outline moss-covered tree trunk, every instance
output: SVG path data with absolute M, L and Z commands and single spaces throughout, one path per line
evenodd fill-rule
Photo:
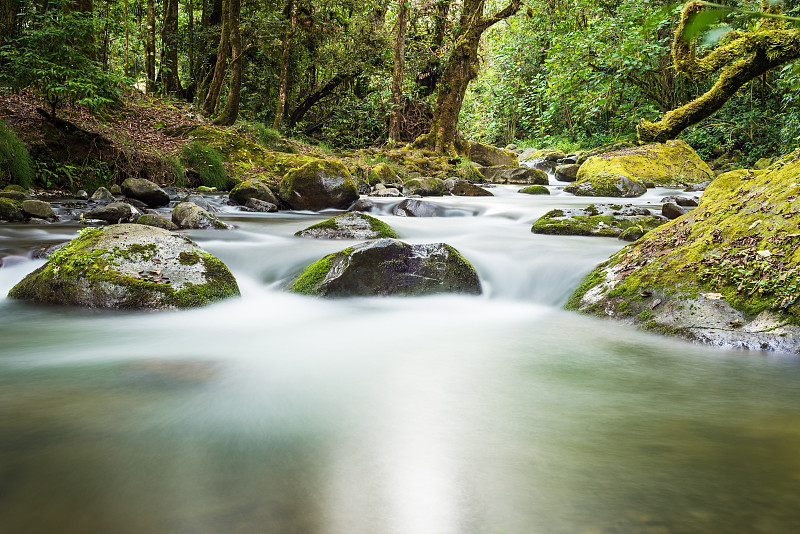
M 666 113 L 660 121 L 652 123 L 642 119 L 636 129 L 641 142 L 662 142 L 675 138 L 686 128 L 713 114 L 747 82 L 765 73 L 772 68 L 800 58 L 800 32 L 795 29 L 787 29 L 782 19 L 762 18 L 753 32 L 732 32 L 724 43 L 702 58 L 698 58 L 696 52 L 696 40 L 686 39 L 687 28 L 705 7 L 701 2 L 694 1 L 685 5 L 673 42 L 673 58 L 675 69 L 685 74 L 694 81 L 706 80 L 721 70 L 716 82 L 710 90 L 686 105 Z M 763 0 L 761 9 L 767 14 L 776 14 L 781 8 Z
M 237 120 L 240 102 L 241 85 L 243 66 L 243 57 L 244 51 L 239 26 L 241 8 L 241 4 L 240 0 L 228 0 L 228 5 L 230 10 L 228 15 L 230 30 L 230 43 L 232 60 L 231 63 L 231 77 L 228 95 L 225 107 L 220 115 L 212 122 L 219 125 L 232 125 Z
M 489 17 L 483 15 L 486 0 L 465 0 L 459 22 L 459 32 L 439 83 L 431 130 L 414 141 L 413 145 L 418 148 L 424 148 L 440 153 L 454 155 L 465 152 L 466 146 L 458 139 L 457 132 L 458 119 L 466 90 L 470 81 L 478 75 L 478 48 L 483 32 L 497 22 L 515 14 L 519 9 L 521 0 L 512 0 L 504 9 Z
M 406 33 L 409 10 L 409 0 L 400 0 L 397 21 L 397 31 L 394 48 L 394 58 L 392 82 L 392 103 L 393 107 L 390 120 L 389 138 L 396 141 L 401 139 L 403 119 L 401 112 L 403 95 L 402 88 L 404 65 Z
M 222 86 L 225 76 L 226 66 L 230 44 L 229 0 L 223 0 L 222 17 L 222 22 L 219 48 L 218 46 L 217 56 L 212 78 L 203 107 L 204 111 L 207 116 L 213 115 L 218 105 Z

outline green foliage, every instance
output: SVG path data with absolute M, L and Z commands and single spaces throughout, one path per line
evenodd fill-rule
M 386 134 L 385 125 L 379 101 L 374 93 L 363 99 L 349 93 L 342 98 L 336 108 L 326 120 L 322 129 L 322 141 L 338 148 L 359 148 L 372 145 L 384 139 Z
M 219 151 L 204 144 L 196 140 L 194 140 L 183 148 L 183 156 L 187 162 L 188 167 L 196 171 L 200 178 L 200 182 L 207 187 L 212 187 L 222 190 L 227 189 L 228 180 L 223 161 L 223 156 Z
M 45 101 L 53 113 L 67 101 L 83 105 L 92 110 L 96 110 L 116 100 L 118 77 L 109 71 L 104 71 L 101 64 L 93 58 L 97 55 L 94 20 L 82 13 L 72 11 L 73 3 L 69 0 L 56 0 L 50 8 L 45 10 L 32 9 L 25 14 L 30 26 L 15 39 L 8 40 L 0 50 L 0 81 L 15 89 L 33 87 Z
M 9 184 L 17 184 L 27 189 L 33 185 L 34 178 L 33 165 L 30 155 L 25 145 L 4 121 L 0 120 L 0 188 Z
M 34 165 L 36 172 L 37 183 L 47 189 L 53 188 L 68 189 L 73 192 L 82 189 L 89 191 L 93 191 L 102 186 L 108 188 L 112 182 L 112 172 L 108 163 L 95 160 L 88 160 L 80 164 L 71 162 L 55 162 L 37 161 Z
M 185 168 L 179 159 L 173 155 L 169 155 L 164 159 L 172 172 L 174 179 L 174 185 L 178 187 L 185 187 L 189 185 L 186 176 Z

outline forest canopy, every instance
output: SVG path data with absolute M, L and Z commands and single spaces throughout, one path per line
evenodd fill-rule
M 243 119 L 280 129 L 282 134 L 343 147 L 415 141 L 434 150 L 455 153 L 459 138 L 502 144 L 524 142 L 540 145 L 594 146 L 618 139 L 636 139 L 638 124 L 650 125 L 712 90 L 722 64 L 700 76 L 672 63 L 683 4 L 649 0 L 623 0 L 613 3 L 597 0 L 408 0 L 396 2 L 329 0 L 6 0 L 0 8 L 0 85 L 12 91 L 30 87 L 40 95 L 53 116 L 65 103 L 77 103 L 95 111 L 131 89 L 187 102 L 222 126 Z M 748 161 L 800 146 L 800 101 L 796 95 L 798 53 L 784 53 L 725 93 L 725 105 L 705 120 L 691 121 L 668 135 L 644 134 L 644 140 L 681 136 L 707 158 L 725 151 L 740 151 Z M 745 38 L 768 31 L 796 35 L 797 2 L 780 4 L 734 1 L 704 17 L 685 46 L 697 58 L 719 57 Z M 786 19 L 754 17 L 753 12 L 781 13 Z M 451 125 L 442 127 L 443 112 Z M 449 131 L 436 141 L 436 131 Z M 750 48 L 739 54 L 757 54 Z

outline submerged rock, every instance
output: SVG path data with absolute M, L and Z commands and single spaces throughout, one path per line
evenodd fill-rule
M 318 211 L 326 208 L 345 209 L 351 205 L 359 196 L 355 182 L 346 167 L 339 162 L 323 160 L 315 160 L 297 169 L 289 171 L 280 183 L 280 198 L 293 209 Z
M 481 294 L 480 281 L 472 265 L 453 248 L 443 243 L 412 245 L 393 239 L 382 239 L 362 244 L 326 256 L 306 268 L 288 288 L 289 292 L 328 297 L 383 296 L 415 296 L 439 293 Z
M 127 197 L 144 202 L 147 206 L 152 208 L 166 206 L 169 202 L 169 196 L 163 189 L 153 182 L 149 180 L 140 178 L 127 178 L 121 185 L 121 191 Z
M 555 209 L 545 214 L 532 225 L 531 231 L 538 234 L 619 237 L 629 228 L 639 228 L 642 234 L 667 222 L 665 218 L 652 215 L 646 208 L 638 208 L 630 205 L 624 206 L 607 204 L 589 205 L 584 209 Z
M 99 308 L 135 308 L 158 309 L 199 307 L 221 299 L 239 295 L 239 289 L 234 277 L 222 262 L 201 248 L 185 236 L 155 227 L 135 224 L 123 224 L 99 228 L 87 228 L 80 236 L 51 254 L 46 264 L 27 276 L 9 292 L 9 297 L 41 303 Z
M 295 233 L 296 236 L 323 239 L 366 239 L 399 238 L 397 234 L 385 223 L 374 217 L 358 212 L 347 212 L 321 222 Z
M 550 192 L 548 188 L 542 185 L 534 185 L 523 188 L 518 191 L 519 193 L 535 195 L 550 195 Z
M 180 228 L 187 229 L 230 229 L 231 226 L 219 220 L 218 218 L 202 208 L 191 202 L 181 202 L 173 208 L 172 217 L 172 222 Z
M 782 159 L 767 171 L 738 170 L 720 175 L 704 192 L 698 208 L 650 232 L 629 248 L 624 249 L 590 273 L 570 299 L 568 308 L 637 324 L 647 329 L 721 346 L 800 353 L 800 247 L 800 232 L 797 199 L 800 194 L 800 150 Z

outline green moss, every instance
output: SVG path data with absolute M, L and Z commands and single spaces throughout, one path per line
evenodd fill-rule
M 23 220 L 24 216 L 21 210 L 21 203 L 18 202 L 9 198 L 4 198 L 0 197 L 0 220 L 16 221 Z
M 194 170 L 199 175 L 201 184 L 207 187 L 214 187 L 220 190 L 228 190 L 230 187 L 226 171 L 223 162 L 223 156 L 219 151 L 197 140 L 193 140 L 190 144 L 186 145 L 183 150 L 183 154 L 188 166 Z
M 643 311 L 637 315 L 637 320 L 644 322 L 649 320 L 653 318 L 655 316 L 649 310 L 645 310 Z
M 604 267 L 608 264 L 606 263 L 600 265 L 589 273 L 583 280 L 570 297 L 565 305 L 565 309 L 576 311 L 580 309 L 581 302 L 585 294 L 590 290 L 605 281 L 605 272 Z M 583 310 L 586 312 L 589 310 Z
M 619 312 L 625 312 L 629 308 L 629 304 L 627 301 L 624 301 L 620 302 L 617 308 Z
M 534 185 L 523 188 L 518 191 L 520 193 L 536 195 L 549 195 L 550 193 L 547 187 L 540 185 Z
M 10 184 L 15 184 L 22 187 L 23 191 L 28 189 L 34 184 L 34 169 L 32 160 L 26 146 L 5 121 L 0 120 L 0 188 Z
M 618 237 L 626 230 L 633 227 L 639 228 L 645 231 L 655 228 L 667 222 L 666 219 L 642 216 L 633 220 L 609 215 L 575 216 L 565 216 L 563 210 L 552 210 L 533 223 L 531 229 L 532 233 L 551 235 L 570 235 L 587 236 Z M 591 213 L 600 213 L 592 204 L 587 209 Z
M 199 256 L 205 268 L 206 284 L 192 285 L 177 291 L 171 290 L 170 302 L 177 308 L 190 308 L 203 306 L 213 302 L 234 296 L 240 295 L 238 284 L 230 271 L 223 262 L 210 254 L 204 253 Z
M 187 265 L 193 265 L 198 263 L 201 259 L 199 253 L 192 253 L 184 251 L 179 254 L 178 259 L 180 264 Z
M 399 235 L 387 224 L 380 220 L 374 217 L 364 214 L 369 222 L 372 231 L 376 232 L 375 239 L 390 238 L 399 239 Z
M 334 254 L 324 257 L 305 268 L 298 278 L 289 286 L 288 291 L 292 293 L 311 295 L 315 295 L 319 286 L 325 279 L 332 267 L 332 259 Z

